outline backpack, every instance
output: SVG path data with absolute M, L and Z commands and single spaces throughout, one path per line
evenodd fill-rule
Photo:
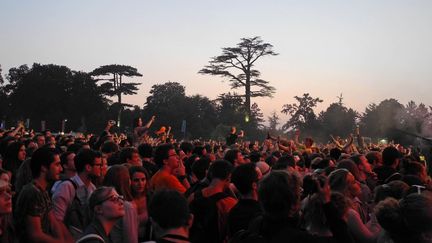
M 219 211 L 217 206 L 217 202 L 222 199 L 230 196 L 227 193 L 221 192 L 215 194 L 209 197 L 203 197 L 202 189 L 194 194 L 194 200 L 191 202 L 190 207 L 191 212 L 194 216 L 193 224 L 190 230 L 190 238 L 191 242 L 221 242 L 225 239 L 221 239 L 219 226 L 218 219 Z
M 105 243 L 104 239 L 100 236 L 96 234 L 89 234 L 87 235 L 86 235 L 80 238 L 75 242 L 78 243 L 84 243 L 88 241 L 93 242 L 98 241 L 96 242 Z
M 75 240 L 81 237 L 85 228 L 90 222 L 90 218 L 87 206 L 80 201 L 76 194 L 77 186 L 75 182 L 70 179 L 66 179 L 61 182 L 69 181 L 73 185 L 74 189 L 74 196 L 72 201 L 69 205 L 66 211 L 65 216 L 63 221 L 69 231 L 72 235 Z

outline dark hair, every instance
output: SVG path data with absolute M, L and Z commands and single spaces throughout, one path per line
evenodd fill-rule
M 245 195 L 249 194 L 252 190 L 252 184 L 257 182 L 258 180 L 258 176 L 257 172 L 255 168 L 255 164 L 251 163 L 246 163 L 248 164 L 243 164 L 235 168 L 233 172 L 232 173 L 231 180 L 232 182 L 241 194 Z
M 210 159 L 207 157 L 203 157 L 193 162 L 192 165 L 191 169 L 193 174 L 197 177 L 198 180 L 201 180 L 205 178 L 210 165 Z
M 150 176 L 147 170 L 142 166 L 133 166 L 129 168 L 129 173 L 131 181 L 135 173 L 143 173 L 145 175 L 146 179 L 146 188 L 144 192 L 146 193 L 148 190 L 150 180 Z M 132 189 L 131 192 L 134 197 L 139 196 Z
M 128 160 L 132 159 L 132 155 L 135 153 L 138 153 L 138 150 L 136 148 L 132 147 L 126 147 L 121 150 L 119 155 L 120 157 L 120 163 L 127 163 L 127 159 Z
M 249 155 L 249 158 L 252 163 L 256 163 L 260 161 L 261 157 L 261 154 L 260 153 L 256 151 L 252 151 Z
M 409 185 L 404 182 L 399 180 L 395 180 L 390 182 L 389 183 L 377 186 L 374 190 L 374 202 L 377 203 L 389 197 L 394 198 L 398 200 L 402 198 L 408 190 L 409 189 Z
M 181 150 L 186 154 L 193 151 L 194 149 L 194 145 L 190 142 L 182 142 L 180 145 Z
M 356 164 L 350 159 L 343 159 L 337 164 L 337 168 L 340 169 L 346 169 L 354 176 L 356 180 L 359 180 L 360 178 L 360 173 L 358 168 Z
M 114 187 L 119 194 L 120 195 L 124 196 L 125 200 L 130 201 L 133 199 L 130 186 L 130 178 L 129 171 L 127 167 L 122 165 L 115 165 L 111 166 L 104 178 L 103 184 L 106 186 L 110 186 Z
M 377 163 L 379 160 L 380 152 L 376 151 L 371 151 L 369 152 L 364 156 L 367 158 L 367 159 L 369 163 L 370 164 L 372 165 Z
M 67 158 L 70 154 L 74 154 L 75 153 L 71 151 L 67 151 L 63 153 L 62 153 L 60 157 L 62 167 L 63 166 L 66 164 L 67 164 Z
M 193 154 L 195 154 L 199 156 L 202 156 L 204 153 L 205 147 L 201 145 L 197 145 L 193 150 Z
M 78 173 L 82 172 L 85 170 L 85 166 L 88 164 L 89 165 L 93 165 L 96 158 L 101 158 L 102 156 L 103 155 L 99 152 L 91 149 L 81 149 L 77 154 L 74 159 L 75 165 L 75 167 Z
M 330 157 L 332 157 L 335 161 L 339 160 L 340 156 L 341 156 L 342 152 L 339 148 L 332 148 L 330 151 Z
M 227 161 L 225 160 L 215 160 L 210 166 L 208 174 L 209 174 L 209 177 L 211 180 L 216 178 L 219 179 L 223 180 L 227 179 L 232 172 L 233 168 L 233 165 Z
M 161 144 L 156 148 L 154 158 L 154 162 L 160 167 L 164 166 L 163 165 L 163 161 L 169 157 L 169 150 L 174 149 L 174 146 L 171 144 Z
M 276 163 L 277 164 L 283 164 L 285 168 L 292 167 L 294 168 L 296 165 L 294 157 L 290 155 L 286 155 L 281 157 L 280 157 Z
M 264 211 L 265 215 L 266 215 L 272 218 L 285 218 L 291 215 L 296 211 L 299 204 L 300 194 L 300 181 L 298 177 L 293 174 L 282 171 L 272 171 L 268 176 L 264 177 L 260 183 L 258 193 L 260 202 Z
M 227 151 L 224 157 L 224 161 L 225 160 L 229 162 L 234 165 L 234 162 L 237 158 L 238 153 L 240 153 L 240 150 L 236 149 L 231 149 Z
M 119 147 L 115 142 L 111 141 L 106 141 L 102 144 L 101 148 L 101 152 L 104 153 L 114 153 L 119 151 Z
M 6 147 L 5 156 L 3 162 L 3 168 L 11 172 L 15 175 L 18 169 L 18 168 L 23 161 L 19 161 L 18 156 L 18 154 L 22 146 L 24 146 L 23 142 L 16 141 L 11 143 Z
M 394 147 L 386 147 L 383 151 L 382 155 L 383 163 L 384 165 L 391 166 L 395 164 L 396 159 L 400 158 L 400 154 L 398 150 Z
M 174 190 L 159 190 L 154 194 L 152 199 L 149 204 L 149 215 L 153 221 L 154 221 L 163 229 L 169 229 L 176 228 L 188 225 L 188 222 L 190 218 L 190 214 L 188 204 L 186 199 L 178 192 Z
M 47 147 L 43 147 L 38 149 L 33 153 L 33 155 L 31 159 L 30 166 L 32 173 L 32 178 L 36 178 L 40 176 L 42 166 L 44 166 L 49 169 L 51 163 L 53 163 L 55 155 L 59 155 L 59 153 L 56 149 Z
M 146 158 L 151 158 L 153 155 L 153 149 L 151 145 L 147 143 L 143 143 L 138 146 L 138 151 L 141 157 Z
M 388 198 L 378 204 L 375 209 L 377 218 L 379 223 L 389 234 L 394 241 L 395 242 L 417 242 L 421 243 L 430 242 L 429 239 L 424 239 L 421 234 L 432 231 L 432 226 L 430 223 L 432 220 L 432 212 L 430 209 L 432 206 L 432 196 L 430 192 L 424 192 L 420 194 L 409 194 L 398 202 L 396 199 Z

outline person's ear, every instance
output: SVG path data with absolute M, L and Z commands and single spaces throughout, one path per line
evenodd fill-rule
M 192 226 L 194 218 L 194 215 L 193 214 L 189 214 L 189 218 L 187 223 L 189 224 L 187 225 L 189 229 L 191 226 Z
M 253 182 L 252 185 L 252 189 L 255 191 L 259 190 L 258 189 L 258 184 L 255 182 Z
M 92 170 L 92 166 L 90 164 L 86 164 L 85 166 L 85 170 L 88 172 L 90 172 Z
M 103 211 L 101 205 L 96 205 L 94 208 L 94 213 L 97 215 L 102 215 L 103 213 Z
M 48 172 L 48 168 L 46 166 L 42 165 L 41 168 L 41 173 L 45 173 L 46 174 Z

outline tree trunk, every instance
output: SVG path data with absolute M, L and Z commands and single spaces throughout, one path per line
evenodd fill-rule
M 246 74 L 245 87 L 245 106 L 247 114 L 249 117 L 250 119 L 251 113 L 251 95 L 250 78 L 250 68 L 248 68 L 247 72 L 244 74 Z
M 118 83 L 118 88 L 117 86 L 118 91 L 117 92 L 119 108 L 117 120 L 117 126 L 120 127 L 121 125 L 121 116 L 123 108 L 122 102 L 121 89 L 121 83 L 122 79 L 121 81 L 122 76 L 120 75 L 119 79 L 117 83 Z

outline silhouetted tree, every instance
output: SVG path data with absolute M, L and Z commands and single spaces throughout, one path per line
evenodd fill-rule
M 278 54 L 273 51 L 273 47 L 271 44 L 263 42 L 260 37 L 255 37 L 251 38 L 242 38 L 240 43 L 235 47 L 222 48 L 222 55 L 211 58 L 208 65 L 199 71 L 199 73 L 204 74 L 216 75 L 221 77 L 228 78 L 233 89 L 244 88 L 244 95 L 241 96 L 245 98 L 244 104 L 247 114 L 251 115 L 251 97 L 271 97 L 275 90 L 275 88 L 269 85 L 269 82 L 260 78 L 260 73 L 258 70 L 254 69 L 255 63 L 259 58 L 266 56 L 274 56 Z M 258 88 L 258 90 L 253 90 L 253 88 Z
M 279 119 L 280 120 L 279 116 L 278 116 L 276 111 L 273 111 L 270 116 L 268 116 L 269 127 L 268 128 L 270 133 L 272 134 L 276 134 L 278 131 L 278 126 L 280 123 Z
M 298 103 L 288 104 L 283 105 L 282 113 L 290 115 L 290 119 L 282 126 L 283 130 L 298 129 L 302 130 L 305 135 L 308 131 L 311 133 L 318 128 L 318 121 L 313 109 L 317 106 L 317 104 L 323 101 L 319 98 L 314 98 L 309 95 L 309 93 L 305 93 L 302 97 L 296 96 L 294 97 Z
M 330 134 L 337 135 L 337 136 L 346 137 L 355 130 L 356 122 L 356 117 L 358 117 L 357 112 L 350 108 L 345 107 L 340 101 L 337 103 L 333 103 L 324 111 L 320 113 L 318 118 L 321 123 L 325 137 L 328 138 Z
M 97 80 L 109 81 L 102 84 L 101 86 L 107 96 L 117 96 L 117 101 L 119 105 L 117 120 L 119 127 L 121 124 L 121 113 L 125 105 L 122 101 L 122 95 L 130 95 L 137 94 L 138 87 L 137 86 L 141 83 L 126 83 L 123 81 L 123 77 L 139 77 L 143 75 L 138 72 L 136 68 L 130 66 L 113 64 L 111 65 L 107 65 L 97 68 L 90 73 L 93 76 L 99 77 L 100 76 L 113 76 L 107 79 L 103 78 Z
M 371 137 L 376 139 L 379 138 L 387 138 L 391 140 L 399 140 L 403 135 L 395 130 L 401 127 L 401 120 L 397 119 L 403 112 L 404 106 L 395 99 L 386 99 L 378 105 L 371 103 L 366 109 L 361 118 L 360 127 L 363 135 Z
M 31 118 L 33 128 L 37 128 L 39 120 L 46 120 L 48 128 L 55 129 L 59 129 L 62 119 L 68 119 L 67 129 L 86 128 L 85 120 L 98 121 L 106 106 L 106 101 L 103 97 L 101 91 L 94 80 L 87 73 L 72 71 L 68 68 L 64 66 L 52 65 L 42 65 L 34 63 L 31 70 L 25 65 L 15 68 L 11 68 L 7 77 L 9 82 L 6 86 L 9 97 L 10 106 L 13 107 L 9 115 L 18 119 Z M 99 114 L 91 119 L 94 114 Z

